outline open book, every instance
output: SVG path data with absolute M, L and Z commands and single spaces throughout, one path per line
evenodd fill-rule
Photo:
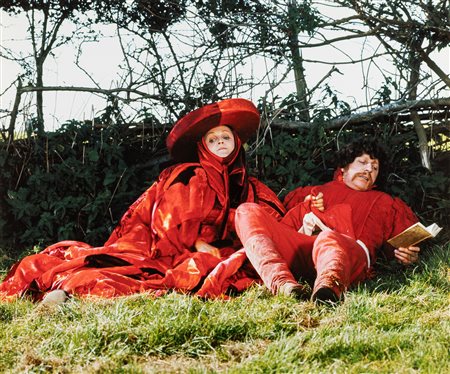
M 414 224 L 399 234 L 389 239 L 387 242 L 395 248 L 412 246 L 426 239 L 434 237 L 443 229 L 434 223 L 426 227 L 420 222 Z

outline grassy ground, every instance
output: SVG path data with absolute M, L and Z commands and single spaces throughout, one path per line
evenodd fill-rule
M 323 373 L 450 373 L 449 351 L 450 321 L 450 245 L 429 248 L 418 266 L 403 271 L 395 266 L 386 267 L 378 280 L 371 281 L 348 293 L 346 300 L 336 307 L 316 306 L 309 302 L 298 302 L 290 298 L 272 296 L 262 287 L 255 287 L 230 301 L 203 301 L 196 298 L 172 293 L 156 300 L 143 294 L 112 300 L 71 300 L 62 306 L 44 307 L 22 300 L 12 303 L 0 303 L 0 372 L 22 372 L 217 372 L 224 371 L 232 373 L 274 372 Z

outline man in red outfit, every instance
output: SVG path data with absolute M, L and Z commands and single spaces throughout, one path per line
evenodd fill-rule
M 321 302 L 331 302 L 338 301 L 348 287 L 369 278 L 372 265 L 376 260 L 377 252 L 389 238 L 399 233 L 417 221 L 416 217 L 409 207 L 402 201 L 376 189 L 375 182 L 383 178 L 382 172 L 386 173 L 385 154 L 382 147 L 374 141 L 363 139 L 354 141 L 339 152 L 339 164 L 334 180 L 320 186 L 300 187 L 288 194 L 284 202 L 290 212 L 278 223 L 255 204 L 245 203 L 238 208 L 236 214 L 236 229 L 250 261 L 257 271 L 265 284 L 274 293 L 288 293 L 287 289 L 294 290 L 293 294 L 305 296 L 307 291 L 296 282 L 300 278 L 313 283 L 312 299 Z M 411 264 L 417 261 L 420 249 L 416 247 L 391 249 L 391 253 L 403 264 Z M 316 235 L 317 228 L 322 231 Z

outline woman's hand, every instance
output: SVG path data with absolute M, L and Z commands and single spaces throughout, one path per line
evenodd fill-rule
M 410 265 L 418 261 L 420 249 L 419 247 L 415 247 L 411 246 L 407 248 L 403 247 L 397 248 L 394 252 L 395 256 L 399 262 L 405 265 Z
M 221 258 L 220 252 L 218 248 L 211 245 L 200 239 L 197 239 L 195 243 L 195 247 L 198 252 L 209 253 L 214 256 L 218 258 Z
M 315 207 L 317 209 L 322 212 L 325 210 L 324 203 L 323 194 L 324 193 L 320 192 L 316 194 L 318 195 L 309 195 L 305 197 L 304 201 L 311 201 L 311 206 Z

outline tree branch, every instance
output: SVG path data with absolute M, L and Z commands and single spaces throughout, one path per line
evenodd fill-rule
M 345 116 L 338 117 L 324 123 L 324 127 L 327 129 L 337 129 L 344 125 L 358 125 L 370 122 L 377 119 L 388 116 L 396 115 L 401 112 L 408 111 L 413 109 L 417 110 L 422 109 L 441 109 L 450 108 L 450 97 L 448 98 L 444 98 L 425 100 L 418 100 L 394 102 L 389 104 L 366 112 L 353 114 Z M 274 119 L 271 126 L 289 129 L 311 128 L 312 124 L 313 123 L 297 121 L 290 121 Z
M 47 86 L 43 87 L 25 86 L 20 89 L 20 93 L 32 92 L 45 91 L 73 91 L 86 92 L 97 93 L 102 94 L 108 96 L 116 96 L 119 100 L 127 101 L 127 99 L 120 98 L 120 97 L 116 95 L 122 92 L 128 93 L 133 93 L 147 99 L 157 100 L 159 101 L 163 99 L 160 95 L 151 95 L 141 91 L 133 89 L 127 88 L 105 89 L 89 87 L 81 87 L 69 86 L 65 87 L 61 86 Z M 175 101 L 178 99 L 174 98 L 172 99 Z
M 429 56 L 422 48 L 418 47 L 417 46 L 416 51 L 419 52 L 419 53 L 423 60 L 430 68 L 432 70 L 441 78 L 446 85 L 450 88 L 450 79 L 445 73 Z

